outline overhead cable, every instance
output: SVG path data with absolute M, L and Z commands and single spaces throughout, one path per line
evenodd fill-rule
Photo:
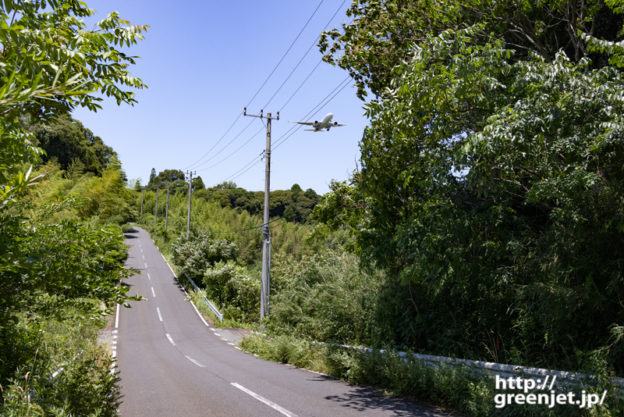
M 305 29 L 324 1 L 325 0 L 321 0 L 300 31 L 284 53 L 278 62 L 273 69 L 266 78 L 260 87 L 249 101 L 246 107 L 250 107 L 250 105 L 264 87 L 268 81 L 275 72 L 290 51 Z

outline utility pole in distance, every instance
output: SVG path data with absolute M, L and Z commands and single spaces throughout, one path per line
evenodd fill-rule
M 141 192 L 142 190 L 141 197 L 140 214 L 140 216 L 142 216 L 143 210 L 144 192 L 144 187 L 142 187 Z
M 190 233 L 190 227 L 191 209 L 191 205 L 192 185 L 192 181 L 193 175 L 197 173 L 195 171 L 195 173 L 191 171 L 187 171 L 188 178 L 189 184 L 188 197 L 187 228 L 187 239 L 189 239 Z
M 265 183 L 264 206 L 264 215 L 262 229 L 263 237 L 261 295 L 260 308 L 260 320 L 262 321 L 269 313 L 270 283 L 270 273 L 271 241 L 269 227 L 269 207 L 270 185 L 270 168 L 271 146 L 271 120 L 279 120 L 279 111 L 274 119 L 269 112 L 265 117 L 261 109 L 259 115 L 253 115 L 247 114 L 245 106 L 243 116 L 256 117 L 261 119 L 266 118 L 267 122 L 267 129 L 265 157 Z
M 168 211 L 169 199 L 170 187 L 170 183 L 167 183 L 167 187 L 166 204 L 165 223 L 165 232 L 167 231 L 168 221 Z
M 155 209 L 155 223 L 157 223 L 158 207 L 158 202 L 159 188 L 157 188 L 156 191 Z

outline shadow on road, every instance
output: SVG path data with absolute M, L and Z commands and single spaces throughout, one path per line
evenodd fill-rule
M 380 391 L 373 388 L 352 386 L 350 391 L 341 395 L 331 396 L 325 396 L 327 400 L 338 403 L 343 407 L 353 409 L 359 412 L 364 412 L 376 409 L 391 411 L 396 416 L 438 417 L 447 416 L 460 416 L 460 414 L 455 414 L 445 410 L 439 410 L 432 407 L 421 405 L 405 400 L 394 398 L 383 397 Z M 318 376 L 317 381 L 336 380 L 332 377 Z
M 124 237 L 127 239 L 138 239 L 139 237 L 138 232 L 139 234 L 139 231 L 135 229 L 132 229 L 124 233 Z

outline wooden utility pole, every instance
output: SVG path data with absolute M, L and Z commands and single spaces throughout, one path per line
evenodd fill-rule
M 187 239 L 189 239 L 190 235 L 190 227 L 191 209 L 191 205 L 192 185 L 192 181 L 193 175 L 197 172 L 193 173 L 192 171 L 187 171 L 189 178 L 188 202 L 187 227 Z
M 142 191 L 141 196 L 140 214 L 141 217 L 142 215 L 143 209 L 144 193 L 144 188 L 142 188 L 141 191 Z
M 157 223 L 158 207 L 158 202 L 159 188 L 157 188 L 156 191 L 155 209 L 155 223 Z
M 167 187 L 166 204 L 165 223 L 165 232 L 167 231 L 168 221 L 168 209 L 169 201 L 170 185 L 171 184 L 167 183 Z
M 263 238 L 262 253 L 262 272 L 261 289 L 260 312 L 260 320 L 262 321 L 269 313 L 270 285 L 271 240 L 269 226 L 269 217 L 270 177 L 271 138 L 271 120 L 279 120 L 279 111 L 274 119 L 270 112 L 264 117 L 262 109 L 259 115 L 247 115 L 245 106 L 244 111 L 244 116 L 255 117 L 262 119 L 265 118 L 267 122 L 266 148 L 264 156 L 265 160 L 265 183 L 264 206 L 264 215 L 262 229 Z

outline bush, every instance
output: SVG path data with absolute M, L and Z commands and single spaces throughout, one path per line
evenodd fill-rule
M 300 337 L 321 341 L 335 341 L 343 343 L 368 343 L 371 339 L 369 327 L 376 303 L 376 294 L 379 283 L 378 277 L 360 269 L 358 260 L 354 255 L 340 251 L 326 251 L 314 255 L 305 257 L 299 262 L 294 262 L 290 258 L 276 257 L 272 271 L 272 279 L 275 283 L 272 288 L 277 289 L 272 299 L 269 329 L 276 333 L 293 334 Z
M 226 263 L 222 262 L 217 262 L 213 267 L 206 270 L 204 275 L 203 282 L 210 297 L 218 300 L 221 308 L 226 308 L 224 312 L 228 318 L 239 321 L 249 321 L 257 318 L 257 314 L 260 292 L 260 281 L 249 276 L 244 268 L 230 261 Z
M 180 275 L 185 278 L 190 278 L 201 283 L 207 269 L 211 267 L 216 263 L 221 261 L 236 260 L 238 253 L 238 248 L 235 244 L 224 239 L 213 239 L 208 232 L 203 232 L 188 239 L 182 235 L 172 246 L 173 258 L 174 263 L 179 267 Z

